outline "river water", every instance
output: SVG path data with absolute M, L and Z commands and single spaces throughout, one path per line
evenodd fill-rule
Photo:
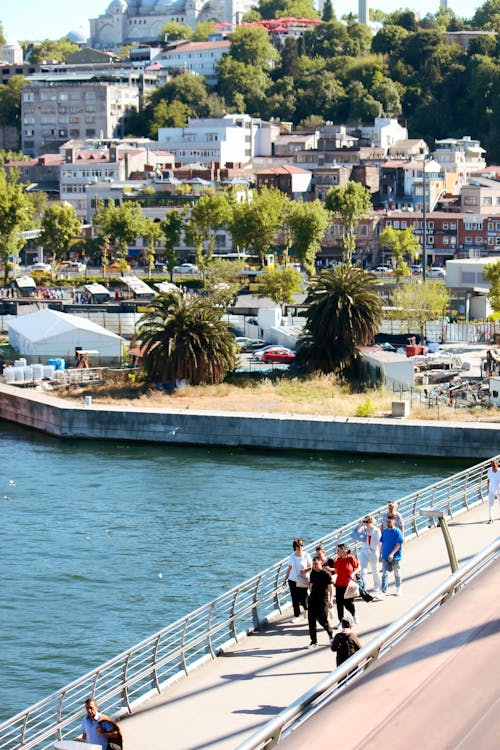
M 0 422 L 0 450 L 3 470 L 0 491 L 0 545 L 2 564 L 2 605 L 0 611 L 0 721 L 7 718 L 288 554 L 292 537 L 300 535 L 309 542 L 393 498 L 397 498 L 472 465 L 474 461 L 371 458 L 347 455 L 168 446 L 89 441 L 63 441 Z

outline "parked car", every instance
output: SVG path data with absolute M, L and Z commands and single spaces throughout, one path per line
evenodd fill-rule
M 199 268 L 195 264 L 187 263 L 183 263 L 173 268 L 173 273 L 177 275 L 186 276 L 194 276 L 199 274 Z
M 246 337 L 236 337 L 236 342 L 238 347 L 241 352 L 253 352 L 265 346 L 265 342 L 260 339 L 254 339 Z
M 392 268 L 388 266 L 379 266 L 372 270 L 374 274 L 384 276 L 390 276 L 394 274 L 394 272 Z
M 155 271 L 164 273 L 168 272 L 168 267 L 166 263 L 160 262 L 155 262 L 154 267 Z
M 294 361 L 295 357 L 295 352 L 287 348 L 283 347 L 271 347 L 265 351 L 262 357 L 262 361 L 266 363 L 274 363 L 289 364 Z
M 63 272 L 68 272 L 85 273 L 86 269 L 86 264 L 76 261 L 67 261 L 62 264 L 60 270 Z
M 445 279 L 446 277 L 446 272 L 443 268 L 437 267 L 432 267 L 427 270 L 426 274 L 427 278 L 432 279 Z
M 120 273 L 131 270 L 130 264 L 119 261 L 112 261 L 107 267 L 107 273 Z
M 26 267 L 26 270 L 31 273 L 47 273 L 51 271 L 51 265 L 46 263 L 41 262 L 37 262 L 33 264 Z
M 423 267 L 419 264 L 412 264 L 410 268 L 412 274 L 415 275 L 421 275 L 423 271 L 422 268 Z
M 276 347 L 276 343 L 272 345 L 268 345 L 254 351 L 252 355 L 252 358 L 258 361 L 262 361 L 264 353 L 268 350 Z

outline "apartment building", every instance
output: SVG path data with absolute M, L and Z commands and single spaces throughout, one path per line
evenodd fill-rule
M 89 71 L 70 74 L 49 73 L 36 75 L 27 79 L 22 91 L 22 128 L 21 139 L 23 152 L 32 156 L 37 156 L 44 152 L 56 152 L 62 144 L 71 138 L 113 137 L 123 135 L 124 119 L 128 113 L 138 109 L 140 92 L 137 79 L 128 74 L 125 80 L 110 73 L 102 77 Z
M 158 146 L 174 154 L 177 162 L 184 164 L 193 163 L 210 164 L 215 161 L 218 165 L 234 164 L 248 164 L 254 156 L 271 156 L 273 143 L 280 133 L 279 125 L 251 117 L 245 114 L 228 114 L 221 118 L 189 118 L 188 126 L 184 128 L 158 128 Z

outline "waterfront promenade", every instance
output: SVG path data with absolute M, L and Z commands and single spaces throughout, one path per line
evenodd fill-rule
M 309 642 L 307 622 L 292 624 L 288 613 L 276 620 L 263 632 L 250 635 L 214 661 L 202 667 L 161 694 L 143 705 L 133 715 L 122 720 L 121 725 L 127 750 L 163 750 L 167 745 L 170 750 L 233 749 L 271 718 L 319 681 L 335 666 L 334 654 L 329 650 L 326 632 L 319 632 L 320 649 L 306 650 Z M 361 623 L 355 629 L 364 645 L 449 575 L 450 567 L 441 529 L 434 528 L 405 544 L 403 555 L 403 596 L 396 598 L 391 585 L 385 601 L 369 603 L 357 601 L 356 608 Z M 484 504 L 455 517 L 449 524 L 459 563 L 463 563 L 499 536 L 500 520 L 487 524 L 487 508 Z M 227 549 L 228 561 L 237 566 L 237 550 Z

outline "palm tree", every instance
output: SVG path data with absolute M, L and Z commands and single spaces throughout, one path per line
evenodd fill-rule
M 193 385 L 221 383 L 227 371 L 234 368 L 236 359 L 235 341 L 225 322 L 221 319 L 222 311 L 201 298 L 190 299 L 175 291 L 159 295 L 151 304 L 151 309 L 140 319 L 138 333 L 144 347 L 143 364 L 147 380 L 151 382 L 175 382 L 182 379 Z
M 356 358 L 359 346 L 367 344 L 377 332 L 382 318 L 383 300 L 373 287 L 377 280 L 376 276 L 348 263 L 339 265 L 330 270 L 322 270 L 312 283 L 306 302 L 309 305 L 304 333 L 300 338 L 297 345 L 297 362 L 307 370 L 320 370 L 324 372 L 340 371 L 349 366 Z

